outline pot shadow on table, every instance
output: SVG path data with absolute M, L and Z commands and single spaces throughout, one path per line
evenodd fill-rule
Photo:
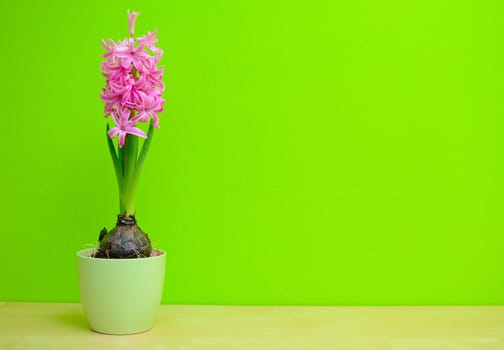
M 71 312 L 67 312 L 55 315 L 56 321 L 61 324 L 75 329 L 85 330 L 88 333 L 91 329 L 87 322 L 84 312 L 80 310 L 78 310 Z

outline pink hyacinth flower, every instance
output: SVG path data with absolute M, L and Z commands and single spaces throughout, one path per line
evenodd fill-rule
M 159 128 L 159 119 L 157 114 L 163 111 L 164 100 L 160 97 L 155 95 L 148 95 L 140 91 L 141 101 L 143 101 L 134 108 L 139 111 L 138 115 L 134 117 L 134 121 L 147 122 L 152 118 L 152 122 L 154 127 Z
M 123 40 L 103 40 L 102 44 L 105 50 L 104 59 L 100 67 L 102 75 L 106 78 L 106 85 L 102 90 L 100 96 L 105 105 L 105 117 L 112 116 L 116 125 L 109 132 L 109 137 L 113 138 L 115 135 L 119 135 L 119 146 L 122 148 L 126 141 L 126 134 L 136 135 L 145 138 L 146 134 L 135 125 L 139 123 L 146 123 L 150 121 L 154 127 L 159 128 L 159 119 L 158 114 L 163 111 L 165 100 L 161 97 L 165 89 L 165 85 L 162 80 L 165 67 L 159 65 L 163 51 L 154 45 L 158 42 L 156 30 L 138 38 L 133 38 L 135 22 L 140 13 L 128 11 L 128 21 L 130 37 Z
M 135 135 L 143 138 L 147 138 L 147 134 L 137 127 L 136 128 L 135 120 L 130 120 L 129 118 L 131 111 L 127 108 L 119 108 L 118 112 L 114 111 L 110 111 L 116 125 L 117 126 L 109 130 L 108 135 L 111 139 L 117 134 L 119 134 L 119 146 L 121 149 L 124 145 L 127 134 Z M 119 119 L 117 115 L 117 114 L 119 114 Z
M 128 15 L 128 20 L 129 32 L 130 36 L 133 36 L 134 34 L 134 29 L 136 18 L 138 17 L 139 13 L 137 12 L 131 12 L 131 14 L 129 10 L 127 11 Z
M 156 37 L 157 33 L 157 29 L 155 29 L 152 33 L 148 31 L 148 34 L 136 39 L 136 40 L 139 44 L 144 46 L 150 49 L 154 53 L 162 53 L 161 49 L 158 48 L 153 45 L 159 41 Z
M 132 39 L 127 39 L 123 41 L 118 41 L 117 47 L 114 50 L 114 57 L 118 59 L 119 65 L 126 68 L 130 68 L 132 63 L 137 69 L 141 71 L 144 65 L 143 61 L 151 59 L 146 51 L 144 50 L 142 44 L 138 47 L 134 46 L 135 41 Z

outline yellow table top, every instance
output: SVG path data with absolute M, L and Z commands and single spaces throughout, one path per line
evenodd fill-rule
M 480 306 L 406 307 L 350 307 L 222 306 L 162 305 L 155 326 L 151 331 L 142 334 L 122 336 L 104 335 L 91 331 L 87 325 L 81 304 L 49 303 L 0 303 L 0 350 L 29 349 L 101 350 L 129 349 L 166 350 L 246 350 L 250 349 L 265 350 L 323 350 L 327 349 L 362 350 L 427 350 L 467 350 L 471 349 L 504 350 L 504 306 Z

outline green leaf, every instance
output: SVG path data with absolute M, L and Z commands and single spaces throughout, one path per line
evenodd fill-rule
M 116 175 L 118 186 L 120 201 L 120 206 L 121 214 L 124 210 L 124 201 L 123 190 L 124 186 L 123 181 L 123 175 L 121 166 L 116 151 L 115 146 L 108 134 L 110 128 L 108 124 L 106 126 L 106 136 L 109 149 L 113 163 Z
M 147 137 L 144 142 L 136 165 L 135 174 L 138 177 L 143 167 L 143 164 L 145 160 L 150 144 L 152 140 L 154 128 L 152 121 L 151 123 L 148 130 Z
M 129 188 L 131 192 L 136 194 L 139 180 L 140 176 L 146 156 L 152 140 L 154 129 L 152 122 L 151 121 L 147 134 L 147 138 L 144 142 L 134 170 L 133 176 L 129 185 Z
M 122 148 L 121 149 L 118 145 L 118 156 L 120 172 L 121 176 L 124 178 L 124 154 Z

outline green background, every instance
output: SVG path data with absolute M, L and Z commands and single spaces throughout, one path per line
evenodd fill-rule
M 117 189 L 105 139 L 105 124 L 99 93 L 105 82 L 99 71 L 102 38 L 120 39 L 127 36 L 126 8 L 140 11 L 135 34 L 158 28 L 160 45 L 165 51 L 166 112 L 161 116 L 161 129 L 156 132 L 140 183 L 137 211 L 140 226 L 152 237 L 155 246 L 168 250 L 164 303 L 229 304 L 504 304 L 504 210 L 503 1 L 493 0 L 273 1 L 158 1 L 140 2 L 52 2 L 2 1 L 0 5 L 2 126 L 1 180 L 0 301 L 79 301 L 75 252 L 94 244 L 103 225 L 112 228 L 118 209 Z

